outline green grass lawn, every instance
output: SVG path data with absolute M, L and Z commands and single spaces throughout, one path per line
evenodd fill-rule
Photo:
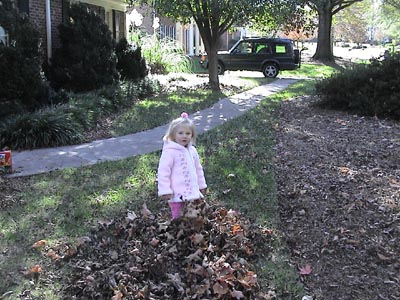
M 281 71 L 279 76 L 298 77 L 296 76 L 312 78 L 316 79 L 320 79 L 328 77 L 337 71 L 334 68 L 328 67 L 324 65 L 320 64 L 302 64 L 299 69 L 288 71 Z
M 232 95 L 233 90 L 214 92 L 210 90 L 196 89 L 191 90 L 179 89 L 173 93 L 161 93 L 147 98 L 139 102 L 123 113 L 115 120 L 111 129 L 113 136 L 120 136 L 138 132 L 156 127 L 167 123 L 172 119 L 183 111 L 187 111 L 190 114 L 209 107 L 221 99 Z M 243 91 L 272 81 L 275 79 L 259 78 L 240 78 L 240 80 L 235 79 L 236 87 Z
M 156 172 L 160 152 L 156 152 L 115 162 L 107 162 L 87 167 L 58 171 L 26 178 L 28 186 L 19 192 L 22 204 L 0 211 L 0 295 L 13 290 L 13 295 L 7 299 L 13 299 L 24 290 L 29 290 L 36 299 L 61 299 L 58 291 L 66 275 L 65 270 L 56 268 L 50 260 L 31 248 L 32 244 L 43 239 L 54 245 L 76 240 L 79 236 L 85 236 L 101 220 L 110 219 L 125 215 L 127 210 L 138 211 L 142 204 L 146 203 L 150 210 L 158 211 L 167 207 L 156 198 Z M 302 80 L 291 86 L 285 91 L 265 99 L 259 106 L 240 117 L 208 132 L 199 136 L 198 147 L 202 159 L 209 187 L 209 201 L 230 208 L 238 210 L 254 222 L 271 229 L 275 237 L 271 245 L 274 255 L 274 260 L 260 259 L 256 267 L 262 286 L 275 290 L 278 299 L 297 299 L 303 294 L 302 287 L 298 280 L 297 271 L 289 263 L 279 230 L 279 215 L 273 166 L 274 126 L 278 122 L 277 113 L 281 101 L 289 100 L 292 96 L 313 94 L 313 82 Z M 39 280 L 35 283 L 23 277 L 20 272 L 37 264 L 44 268 Z M 170 96 L 168 110 L 179 110 L 181 103 Z M 165 111 L 165 106 L 153 106 L 155 116 Z

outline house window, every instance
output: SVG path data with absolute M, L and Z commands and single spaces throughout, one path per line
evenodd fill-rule
M 104 22 L 105 20 L 105 8 L 101 6 L 90 4 L 85 3 L 85 4 L 90 10 L 91 11 L 98 15 Z
M 115 10 L 112 10 L 112 26 L 113 24 L 112 30 L 113 38 L 117 41 L 118 41 L 122 38 L 125 37 L 125 23 L 124 12 L 119 11 Z
M 27 13 L 25 14 L 29 15 L 29 0 L 18 0 L 17 4 L 18 6 L 19 13 L 24 14 L 22 13 Z
M 68 0 L 63 0 L 62 3 L 62 23 L 65 24 L 69 21 L 69 17 L 70 1 Z
M 110 29 L 110 12 L 108 11 L 106 12 L 105 13 L 105 23 Z
M 160 34 L 160 38 L 163 39 L 170 39 L 175 40 L 176 38 L 176 34 L 175 27 L 173 26 L 161 25 L 159 29 Z
M 0 44 L 2 45 L 6 45 L 7 47 L 8 43 L 8 35 L 3 28 L 3 27 L 0 26 Z

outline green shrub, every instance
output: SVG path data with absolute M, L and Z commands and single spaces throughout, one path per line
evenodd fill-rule
M 160 86 L 159 81 L 146 78 L 144 80 L 138 81 L 133 84 L 134 95 L 138 98 L 142 99 L 155 93 L 159 92 L 161 87 Z
M 114 83 L 118 78 L 118 73 L 116 69 L 116 58 L 114 52 L 114 43 L 108 27 L 99 16 L 82 3 L 77 4 L 72 4 L 69 13 L 68 22 L 59 26 L 59 30 L 61 43 L 61 47 L 55 50 L 51 64 L 46 71 L 46 75 L 55 89 L 63 88 L 68 90 L 77 91 L 89 91 L 107 85 Z
M 117 44 L 115 49 L 117 58 L 117 68 L 123 80 L 136 80 L 144 78 L 148 73 L 145 60 L 142 56 L 141 49 L 138 45 L 136 48 L 131 45 L 127 42 L 126 38 L 122 38 Z
M 71 119 L 71 121 L 74 125 L 76 130 L 77 130 L 81 133 L 86 129 L 90 128 L 93 125 L 87 115 L 85 108 L 78 105 L 75 105 L 71 102 L 73 102 L 73 96 L 68 104 L 54 106 L 54 109 L 58 111 L 60 114 L 65 115 L 69 115 Z M 69 144 L 64 144 L 67 145 Z
M 129 81 L 119 85 L 106 86 L 93 92 L 71 95 L 68 104 L 74 119 L 85 129 L 88 129 L 96 125 L 99 120 L 111 114 L 120 110 L 125 107 L 129 107 L 133 105 L 142 98 L 154 93 L 158 88 L 158 82 L 155 82 L 148 79 L 145 79 L 133 82 Z
M 125 107 L 130 107 L 140 100 L 156 93 L 160 92 L 161 88 L 159 81 L 147 77 L 143 79 L 136 81 L 128 81 L 124 82 L 120 85 L 120 89 L 121 93 L 125 96 L 123 99 L 125 102 L 120 103 Z
M 372 59 L 370 64 L 361 65 L 357 65 L 340 73 L 336 73 L 329 78 L 321 81 L 316 86 L 317 94 L 321 95 L 320 106 L 348 111 L 354 113 L 370 116 L 387 117 L 400 120 L 400 54 L 394 54 L 383 60 Z
M 64 104 L 68 102 L 70 98 L 70 95 L 66 90 L 62 89 L 55 91 L 51 89 L 49 89 L 49 91 L 50 95 L 48 96 L 50 105 L 53 105 Z
M 80 131 L 80 125 L 75 122 L 70 112 L 61 110 L 56 106 L 44 109 L 31 113 L 21 114 L 15 117 L 9 118 L 0 123 L 0 146 L 3 147 L 7 146 L 14 150 L 61 146 L 79 143 L 83 141 L 83 137 Z
M 127 93 L 123 88 L 124 82 L 122 83 L 116 84 L 108 86 L 105 86 L 97 90 L 96 90 L 95 94 L 100 97 L 102 97 L 108 99 L 112 102 L 114 111 L 118 111 L 122 106 L 122 108 L 130 105 L 133 103 L 135 103 L 136 99 L 129 98 Z
M 45 147 L 51 147 L 75 144 L 84 141 L 83 132 L 96 126 L 101 119 L 121 109 L 121 107 L 127 107 L 131 106 L 142 97 L 151 93 L 159 88 L 158 82 L 145 79 L 135 82 L 128 81 L 121 86 L 117 85 L 106 86 L 94 92 L 90 92 L 79 94 L 74 94 L 61 90 L 51 95 L 50 98 L 53 103 L 65 103 L 56 105 L 30 113 L 20 114 L 0 121 L 0 149 L 7 146 L 15 150 L 31 149 Z
M 77 115 L 73 117 L 86 129 L 87 129 L 95 125 L 102 117 L 109 115 L 116 110 L 112 100 L 99 96 L 97 93 L 93 92 L 92 93 L 88 93 L 77 95 L 72 96 L 69 105 L 74 109 Z
M 189 73 L 191 69 L 191 65 L 190 61 L 176 41 L 165 39 L 160 39 L 155 35 L 143 35 L 136 32 L 131 34 L 131 40 L 141 47 L 142 53 L 149 66 L 151 73 L 156 74 L 165 74 L 173 72 L 184 72 Z
M 39 45 L 39 34 L 37 30 L 26 15 L 20 15 L 14 8 L 13 1 L 7 0 L 2 0 L 0 3 L 0 24 L 5 30 L 9 36 L 7 45 L 0 43 L 0 107 L 0 117 L 15 113 L 21 111 L 34 109 L 41 105 L 43 100 L 48 101 L 41 98 L 42 93 L 41 64 L 41 57 Z

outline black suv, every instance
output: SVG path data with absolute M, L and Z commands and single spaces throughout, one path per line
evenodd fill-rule
M 263 72 L 264 76 L 269 78 L 273 78 L 277 76 L 280 70 L 293 70 L 300 67 L 300 51 L 294 48 L 293 40 L 282 38 L 244 38 L 235 43 L 235 44 L 229 51 L 218 51 L 217 57 L 218 61 L 218 74 L 223 75 L 226 70 L 240 70 L 259 71 Z M 204 54 L 201 58 L 200 63 L 204 68 L 208 68 L 207 56 Z

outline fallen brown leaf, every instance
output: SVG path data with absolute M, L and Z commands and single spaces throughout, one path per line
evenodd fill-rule
M 216 282 L 215 284 L 214 282 L 213 289 L 214 293 L 215 293 L 219 295 L 223 295 L 227 294 L 229 290 L 227 284 L 225 283 Z
M 45 240 L 40 240 L 36 242 L 31 246 L 33 247 L 31 248 L 38 249 L 42 248 L 47 245 L 47 241 Z
M 47 252 L 47 256 L 51 258 L 54 261 L 59 259 L 61 257 L 52 249 L 51 249 Z
M 311 265 L 307 264 L 306 265 L 300 268 L 299 271 L 300 275 L 310 275 L 312 273 L 312 269 Z

